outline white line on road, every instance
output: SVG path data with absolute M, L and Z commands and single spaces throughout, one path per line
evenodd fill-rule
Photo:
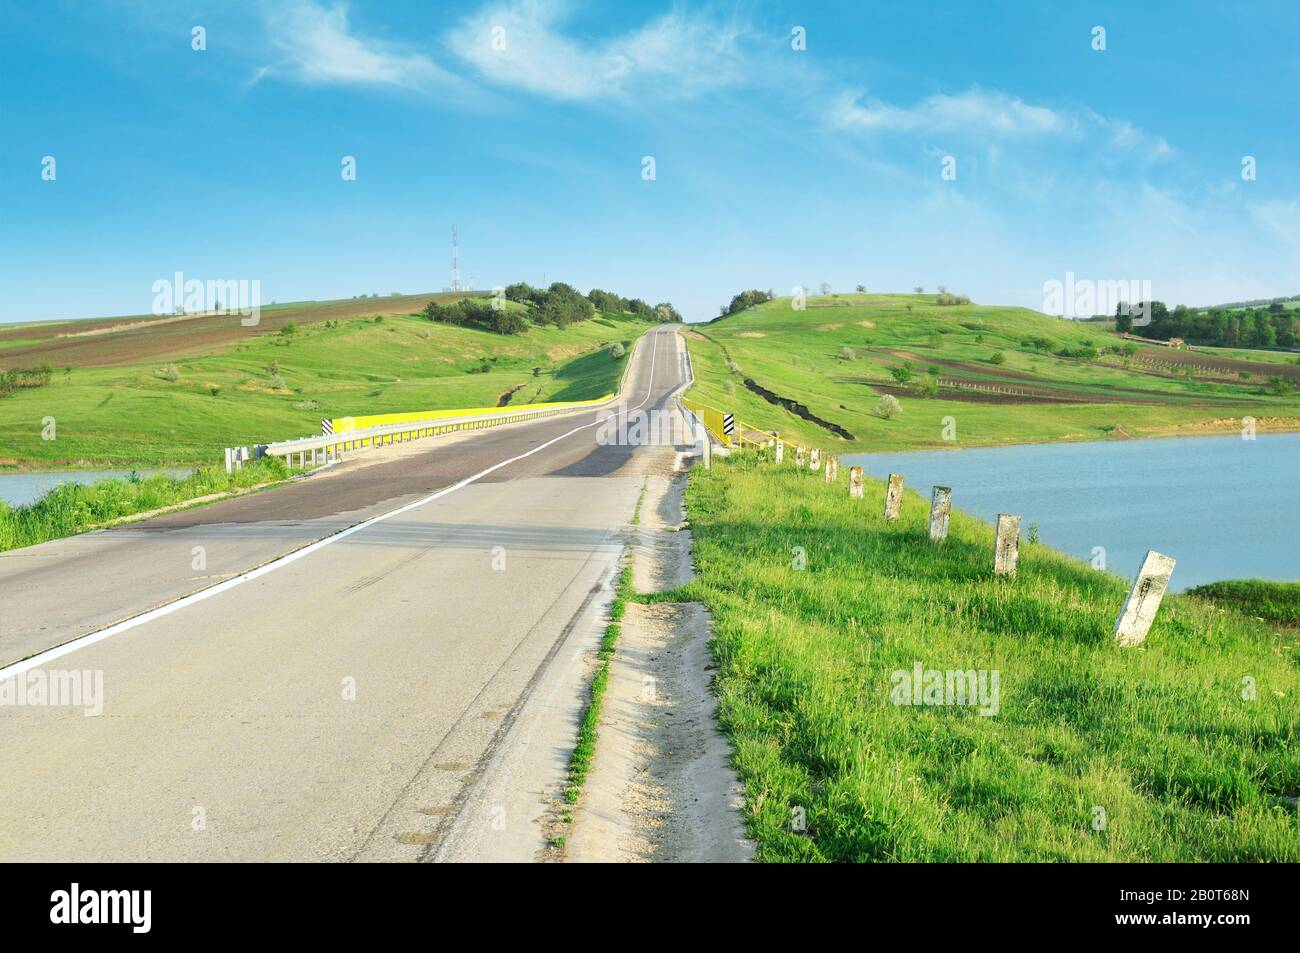
M 521 454 L 499 462 L 475 474 L 425 497 L 361 522 L 232 578 L 169 603 L 62 644 L 0 669 L 0 680 L 15 677 L 46 663 L 202 601 L 272 572 L 375 524 L 410 511 L 459 490 L 508 465 L 531 456 L 572 435 L 603 423 L 605 417 L 594 422 L 577 427 Z M 639 409 L 650 400 L 653 390 L 658 338 L 662 332 L 652 332 L 653 343 L 646 397 L 634 409 Z

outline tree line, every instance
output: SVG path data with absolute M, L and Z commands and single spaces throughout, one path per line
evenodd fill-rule
M 671 303 L 663 302 L 653 307 L 639 298 L 627 299 L 610 292 L 594 288 L 585 296 L 566 283 L 554 282 L 546 288 L 536 288 L 524 282 L 515 282 L 504 289 L 503 299 L 525 305 L 526 312 L 504 307 L 498 298 L 464 298 L 448 305 L 430 301 L 424 309 L 424 316 L 430 320 L 461 326 L 472 326 L 503 334 L 517 334 L 526 331 L 531 324 L 562 329 L 574 323 L 590 319 L 599 313 L 614 314 L 630 313 L 643 319 L 665 322 L 682 321 L 682 316 Z
M 1224 347 L 1293 349 L 1300 345 L 1300 319 L 1295 311 L 1286 309 L 1280 301 L 1274 301 L 1265 307 L 1240 309 L 1214 308 L 1202 311 L 1179 305 L 1171 310 L 1161 301 L 1150 301 L 1149 306 L 1150 324 L 1134 325 L 1134 316 L 1145 313 L 1146 303 L 1133 307 L 1119 304 L 1115 318 L 1117 330 L 1159 340 L 1178 338 L 1193 343 Z

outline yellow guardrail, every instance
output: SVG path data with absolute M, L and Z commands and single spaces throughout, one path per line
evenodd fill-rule
M 601 404 L 609 401 L 614 395 L 610 394 L 600 398 L 580 401 L 547 402 L 499 407 L 459 408 L 384 414 L 375 414 L 322 420 L 322 429 L 325 434 L 339 434 L 355 430 L 363 430 L 373 427 L 482 415 L 578 408 Z M 367 445 L 370 441 L 362 439 L 360 445 Z
M 745 423 L 732 413 L 699 402 L 684 396 L 681 400 L 684 407 L 696 416 L 706 428 L 723 446 L 740 448 L 747 445 L 756 446 L 771 445 L 777 438 L 775 434 Z
M 780 437 L 779 433 L 746 424 L 735 415 L 687 397 L 681 397 L 682 405 L 699 419 L 718 442 L 727 447 L 760 446 L 772 446 L 779 438 L 787 448 L 811 450 L 811 445 L 804 445 L 787 437 Z

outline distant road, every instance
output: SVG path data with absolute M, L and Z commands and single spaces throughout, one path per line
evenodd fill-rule
M 671 466 L 673 449 L 598 446 L 596 417 L 590 411 L 409 445 L 388 463 L 361 453 L 331 473 L 255 495 L 2 555 L 0 577 L 5 609 L 0 636 L 0 680 L 22 669 L 103 672 L 103 714 L 92 718 L 71 707 L 0 706 L 0 758 L 7 770 L 0 810 L 0 860 L 428 859 L 437 851 L 456 858 L 444 835 L 456 825 L 487 859 L 528 859 L 543 844 L 542 810 L 561 771 L 585 673 L 582 651 L 599 635 L 601 609 L 623 545 L 618 533 L 629 519 L 649 468 Z M 684 360 L 675 328 L 658 328 L 640 341 L 626 387 L 628 407 L 662 408 L 683 379 Z M 459 814 L 487 773 L 500 800 L 469 823 Z

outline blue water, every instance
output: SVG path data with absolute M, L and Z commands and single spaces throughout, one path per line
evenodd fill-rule
M 110 478 L 127 478 L 132 470 L 85 470 L 81 471 L 53 471 L 22 473 L 0 473 L 0 498 L 12 506 L 22 506 L 34 502 L 61 483 L 72 482 L 87 484 Z M 187 469 L 169 469 L 165 470 L 137 470 L 141 477 L 159 474 L 183 477 L 194 471 Z
M 1178 560 L 1170 588 L 1179 590 L 1212 581 L 1252 577 L 1277 580 L 1300 580 L 1300 434 L 1261 435 L 1251 442 L 1236 436 L 1017 446 L 1004 448 L 841 456 L 841 465 L 862 465 L 868 475 L 882 479 L 892 472 L 903 473 L 907 485 L 927 498 L 934 484 L 953 486 L 953 505 L 992 523 L 999 512 L 1022 515 L 1022 538 L 1036 522 L 1041 541 L 1072 555 L 1091 561 L 1094 547 L 1105 547 L 1106 568 L 1131 578 L 1149 548 Z

